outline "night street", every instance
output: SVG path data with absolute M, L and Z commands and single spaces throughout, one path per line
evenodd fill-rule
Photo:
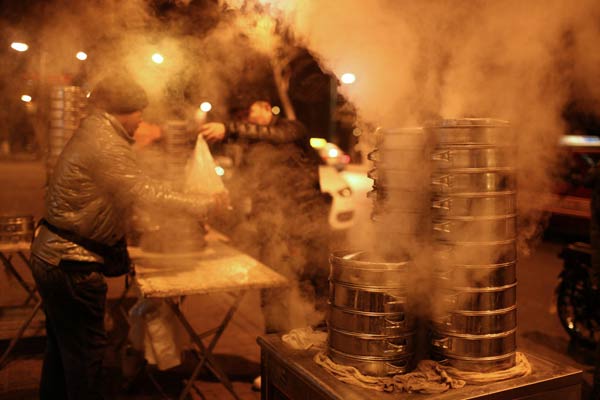
M 518 350 L 545 357 L 561 364 L 570 365 L 584 371 L 583 394 L 587 394 L 590 389 L 592 365 L 577 362 L 568 353 L 568 336 L 561 326 L 556 313 L 554 290 L 557 284 L 557 277 L 562 267 L 561 261 L 557 256 L 563 245 L 555 242 L 543 242 L 528 256 L 521 256 L 518 265 Z M 230 326 L 217 346 L 215 352 L 234 381 L 234 386 L 243 399 L 260 399 L 260 393 L 251 391 L 251 381 L 260 371 L 260 351 L 254 339 L 264 331 L 257 290 L 252 291 L 234 317 Z M 42 200 L 44 179 L 44 168 L 40 162 L 16 161 L 0 163 L 1 197 L 2 210 L 12 213 L 31 213 L 39 218 L 43 208 Z M 0 399 L 35 399 L 41 365 L 43 341 L 26 339 L 18 346 L 8 365 L 0 370 Z M 185 306 L 195 327 L 199 329 L 213 327 L 224 311 L 227 299 L 220 295 L 190 297 Z M 360 235 L 364 218 L 370 214 L 370 201 L 363 197 L 371 182 L 364 175 L 366 168 L 351 166 L 344 174 L 353 187 L 360 218 L 350 234 Z M 195 385 L 206 399 L 226 399 L 229 395 L 223 386 L 207 373 L 203 373 Z M 24 292 L 15 282 L 13 277 L 3 272 L 1 295 L 3 304 L 17 303 L 23 299 Z M 156 378 L 172 396 L 177 390 L 180 380 L 186 377 L 188 365 L 178 368 L 176 372 L 152 372 Z M 143 399 L 160 398 L 148 378 L 141 378 L 128 398 Z M 114 278 L 110 280 L 109 297 L 115 299 L 122 289 L 122 279 Z M 107 359 L 110 374 L 118 374 L 118 364 L 113 355 Z M 32 278 L 27 270 L 23 272 L 30 283 Z M 196 392 L 192 392 L 193 398 L 203 398 Z M 579 360 L 591 354 L 579 354 Z M 201 315 L 193 310 L 203 310 Z
M 600 26 L 599 0 L 498 1 L 466 0 L 0 0 L 0 400 L 194 399 L 203 400 L 600 400 Z

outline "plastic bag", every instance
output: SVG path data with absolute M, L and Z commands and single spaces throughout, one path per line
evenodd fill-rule
M 134 348 L 143 352 L 148 364 L 157 365 L 159 370 L 165 370 L 180 365 L 182 360 L 181 353 L 183 349 L 183 345 L 181 337 L 180 327 L 174 315 L 165 303 L 161 300 L 148 299 L 140 298 L 136 304 L 129 310 L 130 322 L 130 330 L 129 337 Z
M 226 191 L 221 178 L 216 171 L 216 166 L 207 144 L 202 135 L 198 135 L 196 144 L 193 156 L 188 162 L 186 169 L 186 177 L 185 181 L 187 189 L 192 192 L 212 194 Z

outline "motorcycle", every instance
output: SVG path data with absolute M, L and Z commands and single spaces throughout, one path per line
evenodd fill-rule
M 571 338 L 573 342 L 585 348 L 594 349 L 600 340 L 600 288 L 593 285 L 591 261 L 592 251 L 590 245 L 586 243 L 577 242 L 567 245 L 558 256 L 564 260 L 563 269 L 559 275 L 560 281 L 556 289 L 557 312 L 562 325 Z

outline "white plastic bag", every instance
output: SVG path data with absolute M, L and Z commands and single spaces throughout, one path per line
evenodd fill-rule
M 165 370 L 177 366 L 181 364 L 181 354 L 183 346 L 179 324 L 174 315 L 165 303 L 161 300 L 148 299 L 140 298 L 134 306 L 129 310 L 130 322 L 130 330 L 129 337 L 134 348 L 143 352 L 148 364 L 157 365 L 159 370 Z
M 191 192 L 213 194 L 223 192 L 226 190 L 221 178 L 216 171 L 216 166 L 207 144 L 202 135 L 198 135 L 196 144 L 193 156 L 188 162 L 186 169 L 186 178 L 185 180 L 187 189 Z

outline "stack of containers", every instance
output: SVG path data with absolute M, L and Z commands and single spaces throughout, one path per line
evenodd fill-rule
M 381 376 L 405 373 L 413 367 L 415 348 L 415 322 L 407 306 L 407 276 L 410 272 L 410 262 L 406 260 L 398 262 L 384 262 L 371 253 L 363 252 L 334 252 L 330 258 L 331 269 L 330 280 L 330 306 L 327 320 L 328 324 L 328 354 L 334 362 L 355 367 L 364 375 Z
M 372 217 L 375 233 L 373 252 L 345 252 L 333 253 L 330 259 L 330 312 L 328 318 L 328 354 L 336 363 L 354 366 L 365 375 L 382 376 L 408 372 L 414 366 L 417 347 L 417 325 L 412 302 L 411 283 L 415 283 L 415 267 L 414 256 L 426 241 L 429 225 L 429 170 L 422 164 L 428 157 L 428 148 L 424 130 L 420 128 L 407 128 L 382 132 L 377 147 L 368 157 L 375 164 L 369 175 L 374 181 L 373 190 L 368 194 L 374 201 Z
M 516 346 L 516 182 L 513 158 L 516 150 L 511 144 L 509 125 L 504 121 L 485 119 L 455 119 L 429 123 L 426 127 L 436 142 L 432 157 L 432 205 L 433 239 L 436 259 L 434 270 L 439 285 L 434 299 L 432 343 L 434 355 L 459 369 L 484 372 L 504 369 L 514 365 Z
M 50 114 L 47 159 L 46 157 L 47 176 L 51 176 L 56 163 L 59 156 L 66 144 L 79 126 L 80 120 L 85 116 L 87 103 L 85 95 L 80 87 L 76 86 L 54 86 L 51 91 Z
M 429 179 L 430 173 L 429 163 L 423 161 L 429 158 L 429 141 L 424 130 L 420 128 L 403 128 L 383 131 L 377 147 L 368 157 L 374 164 L 374 168 L 369 171 L 368 175 L 374 182 L 373 189 L 368 195 L 373 201 L 373 211 L 371 215 L 375 229 L 376 236 L 375 251 L 390 257 L 407 255 L 414 256 L 429 241 L 430 223 L 429 207 L 430 195 Z
M 34 230 L 34 218 L 30 215 L 2 215 L 0 218 L 0 244 L 16 243 L 21 242 L 31 242 Z
M 193 150 L 193 145 L 190 141 L 187 122 L 183 120 L 167 120 L 163 127 L 163 140 L 166 164 L 166 172 L 171 177 L 182 177 L 185 166 Z

